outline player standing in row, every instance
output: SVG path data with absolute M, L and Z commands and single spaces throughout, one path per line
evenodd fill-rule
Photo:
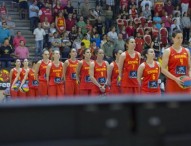
M 172 46 L 166 49 L 163 54 L 162 61 L 162 65 L 161 70 L 163 74 L 167 77 L 166 84 L 166 93 L 170 94 L 183 93 L 189 93 L 191 92 L 190 88 L 184 89 L 182 87 L 183 82 L 181 81 L 179 77 L 184 75 L 189 76 L 191 77 L 191 72 L 190 57 L 190 53 L 188 49 L 183 47 L 182 48 L 183 36 L 182 31 L 178 30 L 177 30 L 172 33 L 172 38 L 173 42 Z
M 141 64 L 138 69 L 137 78 L 139 83 L 140 89 L 141 94 L 158 94 L 160 95 L 161 93 L 160 88 L 158 82 L 158 81 L 160 74 L 160 66 L 158 62 L 154 61 L 155 55 L 154 49 L 152 48 L 148 49 L 145 49 L 143 53 L 143 55 L 146 59 L 146 61 Z
M 29 88 L 29 90 L 27 94 L 27 98 L 31 97 L 33 98 L 37 98 L 38 96 L 38 85 L 39 85 L 37 80 L 35 78 L 35 70 L 37 61 L 32 61 L 32 68 L 29 68 L 26 73 L 23 80 L 22 79 L 21 88 L 22 86 L 22 85 L 27 83 Z
M 12 70 L 11 68 L 10 75 L 10 88 L 11 86 L 10 93 L 12 98 L 14 99 L 18 97 L 19 96 L 19 92 L 18 89 L 13 89 L 13 85 L 15 85 L 13 83 L 17 76 L 17 74 L 20 74 L 20 71 L 23 69 L 20 68 L 21 64 L 21 61 L 18 59 L 16 59 L 15 66 Z
M 118 80 L 119 72 L 118 65 L 119 67 L 119 58 L 123 51 L 122 50 L 114 49 L 113 52 L 113 57 L 115 61 L 114 61 L 109 65 L 108 74 L 108 81 L 107 83 L 110 87 L 110 94 L 117 95 L 121 93 L 120 87 L 117 80 Z
M 70 58 L 64 62 L 64 75 L 63 75 L 65 83 L 65 95 L 68 96 L 72 96 L 79 95 L 79 88 L 77 83 L 76 82 L 76 68 L 78 64 L 78 60 L 76 59 L 77 55 L 76 49 L 71 49 L 70 52 Z
M 76 72 L 76 82 L 78 83 L 80 91 L 80 95 L 91 95 L 92 85 L 93 85 L 91 80 L 90 77 L 90 73 L 89 75 L 90 70 L 90 66 L 91 60 L 90 61 L 91 55 L 90 49 L 85 49 L 83 53 L 83 55 L 84 59 L 80 61 L 79 61 Z
M 109 67 L 109 66 L 108 62 L 103 60 L 104 56 L 104 51 L 102 49 L 98 49 L 98 51 L 97 49 L 95 53 L 97 57 L 97 59 L 96 60 L 90 63 L 90 77 L 93 83 L 92 90 L 92 95 L 100 95 L 104 94 L 108 92 L 107 89 L 106 85 L 107 83 L 107 71 Z
M 49 51 L 47 50 L 43 50 L 43 51 L 42 55 L 43 59 L 37 62 L 35 73 L 35 77 L 39 83 L 38 92 L 39 96 L 42 97 L 46 97 L 48 94 L 48 87 L 46 77 L 46 70 L 47 66 L 51 61 L 49 59 Z
M 49 63 L 46 69 L 46 75 L 48 87 L 48 96 L 49 98 L 62 97 L 64 96 L 64 92 L 63 75 L 63 62 L 60 61 L 60 52 L 56 50 L 53 53 L 53 61 Z
M 126 51 L 122 53 L 119 59 L 119 74 L 118 81 L 121 82 L 121 93 L 124 94 L 135 94 L 139 93 L 139 86 L 137 78 L 137 70 L 140 64 L 141 56 L 139 52 L 135 51 L 135 47 L 136 45 L 135 40 L 133 37 L 129 37 L 126 41 L 125 47 Z

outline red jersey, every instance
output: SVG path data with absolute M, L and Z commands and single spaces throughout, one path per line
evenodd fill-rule
M 65 25 L 65 19 L 62 17 L 58 17 L 57 20 L 57 26 L 60 27 L 64 27 Z
M 76 68 L 78 64 L 78 60 L 77 60 L 73 62 L 72 60 L 68 59 L 69 64 L 68 65 L 66 72 L 66 80 L 69 81 L 75 81 L 76 79 Z
M 40 17 L 40 22 L 42 23 L 43 22 L 45 17 L 46 17 L 48 18 L 48 22 L 51 23 L 53 19 L 52 15 L 52 11 L 48 8 L 42 8 L 41 11 L 42 11 L 42 15 Z
M 117 86 L 117 80 L 119 73 L 119 71 L 117 63 L 114 61 L 113 60 L 113 64 L 114 66 L 112 71 L 111 82 L 111 86 Z
M 28 81 L 29 88 L 38 88 L 38 86 L 35 79 L 35 71 L 31 69 L 29 69 L 28 78 L 29 83 Z
M 140 52 L 138 53 L 142 53 L 144 45 L 144 40 L 141 38 L 135 38 L 136 48 L 135 46 L 135 51 Z
M 92 87 L 92 82 L 90 78 L 89 69 L 90 67 L 88 63 L 84 60 L 83 61 L 80 73 L 80 89 L 91 89 Z
M 171 46 L 170 51 L 170 53 L 168 65 L 168 69 L 170 73 L 177 77 L 179 77 L 183 75 L 188 75 L 189 71 L 188 64 L 189 62 L 188 57 L 188 53 L 185 48 L 182 48 L 181 52 L 179 53 L 177 53 Z
M 121 7 L 124 6 L 127 8 L 128 6 L 128 0 L 120 0 L 120 5 Z
M 58 67 L 53 63 L 51 63 L 51 65 L 49 77 L 50 78 L 49 81 L 49 85 L 53 85 L 62 84 L 63 83 L 62 79 L 63 69 L 63 64 L 60 62 L 58 66 Z
M 152 39 L 153 39 L 157 37 L 158 37 L 159 33 L 159 30 L 156 28 L 152 28 Z
M 128 52 L 124 52 L 126 53 L 126 57 L 124 61 L 122 74 L 121 87 L 138 87 L 139 85 L 138 86 L 137 74 L 137 70 L 139 66 L 140 62 L 140 58 L 139 57 L 138 52 L 135 51 L 135 55 L 134 58 L 131 57 Z
M 141 91 L 144 93 L 160 93 L 160 88 L 158 82 L 159 75 L 160 73 L 160 69 L 159 65 L 155 62 L 154 63 L 154 67 L 150 67 L 146 62 L 144 62 L 145 66 L 145 70 L 144 68 L 143 73 L 142 77 L 143 77 L 141 88 Z
M 3 15 L 7 14 L 7 12 L 6 7 L 0 7 L 0 14 L 2 15 L 3 13 Z
M 17 69 L 15 68 L 13 68 L 12 77 L 11 86 L 14 81 L 18 73 Z
M 107 75 L 107 66 L 104 60 L 102 63 L 102 65 L 100 65 L 95 61 L 93 62 L 95 63 L 94 70 L 94 77 L 100 85 L 104 85 L 106 83 Z
M 155 13 L 155 14 L 158 13 L 161 18 L 163 13 L 163 9 L 164 3 L 163 2 L 156 2 L 154 7 Z
M 45 81 L 46 83 L 46 70 L 47 66 L 50 62 L 49 60 L 47 64 L 42 60 L 41 64 L 39 68 L 39 74 L 38 78 L 39 76 L 39 81 Z
M 26 69 L 22 68 L 21 72 L 20 73 L 20 77 L 21 83 L 24 78 L 26 73 Z

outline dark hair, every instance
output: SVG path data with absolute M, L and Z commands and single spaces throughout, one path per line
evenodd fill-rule
M 99 48 L 98 50 L 97 48 L 94 52 L 95 55 L 97 55 L 100 49 L 101 51 L 102 49 Z M 105 51 L 103 51 L 103 52 L 104 52 Z
M 83 54 L 85 54 L 86 51 L 91 49 L 87 48 L 86 48 L 83 50 Z
M 178 33 L 182 33 L 182 31 L 177 29 L 172 32 L 172 37 L 175 38 Z
M 142 52 L 142 56 L 146 59 L 147 58 L 146 54 L 148 54 L 148 51 L 150 48 L 146 49 L 145 48 Z
M 85 46 L 85 43 L 83 42 L 81 42 L 81 46 Z
M 43 49 L 42 52 L 43 55 L 45 51 L 46 51 L 50 52 L 46 49 Z
M 31 64 L 32 64 L 32 67 L 34 63 L 35 65 L 38 61 L 37 60 L 33 60 Z
M 118 50 L 117 48 L 113 50 L 113 59 L 116 60 L 116 54 L 118 53 L 119 49 Z
M 131 36 L 132 37 L 128 37 L 125 42 L 125 50 L 123 51 L 127 51 L 127 49 L 126 44 L 129 44 L 129 42 L 132 38 L 133 39 L 135 38 Z

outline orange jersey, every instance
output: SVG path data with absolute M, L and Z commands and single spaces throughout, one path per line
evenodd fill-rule
M 39 81 L 45 81 L 46 83 L 46 70 L 47 66 L 50 62 L 50 60 L 47 64 L 42 60 L 41 64 L 39 68 L 39 74 L 38 78 L 39 76 Z
M 139 57 L 138 52 L 135 51 L 135 57 L 133 58 L 130 56 L 128 52 L 126 52 L 126 57 L 124 61 L 122 73 L 121 87 L 138 87 L 139 85 L 138 86 L 137 74 L 137 70 L 139 66 L 140 62 L 140 58 Z
M 38 85 L 36 84 L 35 75 L 35 71 L 31 69 L 29 69 L 28 78 L 29 83 L 28 81 L 29 88 L 37 88 Z
M 170 73 L 177 77 L 179 77 L 183 75 L 188 75 L 189 71 L 188 64 L 189 62 L 188 57 L 188 53 L 185 48 L 182 48 L 181 52 L 179 53 L 177 53 L 171 46 L 170 51 L 170 53 L 168 65 L 168 69 Z
M 60 63 L 58 67 L 57 68 L 53 62 L 50 69 L 50 76 L 49 74 L 50 80 L 49 81 L 49 85 L 55 85 L 63 83 L 62 78 L 63 70 L 63 66 L 61 62 Z
M 112 71 L 111 82 L 111 86 L 117 86 L 117 80 L 119 73 L 119 71 L 117 63 L 115 61 L 113 62 L 114 66 Z
M 104 60 L 102 63 L 102 65 L 99 65 L 95 60 L 94 63 L 95 61 L 94 72 L 94 77 L 100 85 L 104 85 L 106 83 L 107 75 L 107 66 Z
M 22 81 L 24 79 L 26 72 L 26 71 L 23 67 L 20 73 L 20 80 Z
M 73 63 L 73 61 L 69 59 L 68 62 L 69 62 L 66 72 L 66 80 L 72 81 L 76 80 L 76 68 L 78 64 L 78 60 L 74 61 Z
M 18 73 L 17 69 L 15 68 L 13 68 L 12 77 L 11 86 L 14 81 Z
M 83 61 L 80 73 L 80 89 L 91 89 L 92 87 L 92 82 L 90 78 L 89 69 L 90 67 L 88 63 L 84 60 Z
M 63 18 L 58 17 L 57 20 L 57 26 L 60 27 L 64 27 L 65 25 L 65 19 Z
M 143 73 L 142 77 L 143 77 L 141 88 L 141 92 L 146 93 L 160 93 L 160 88 L 158 82 L 159 75 L 160 73 L 160 69 L 159 65 L 155 62 L 154 63 L 154 67 L 150 67 L 147 63 L 143 63 L 145 64 L 145 70 L 144 68 Z

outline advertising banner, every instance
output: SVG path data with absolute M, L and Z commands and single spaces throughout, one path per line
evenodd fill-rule
M 4 90 L 8 87 L 10 87 L 10 84 L 9 79 L 10 81 L 9 75 L 10 71 L 7 69 L 0 69 L 0 90 Z

